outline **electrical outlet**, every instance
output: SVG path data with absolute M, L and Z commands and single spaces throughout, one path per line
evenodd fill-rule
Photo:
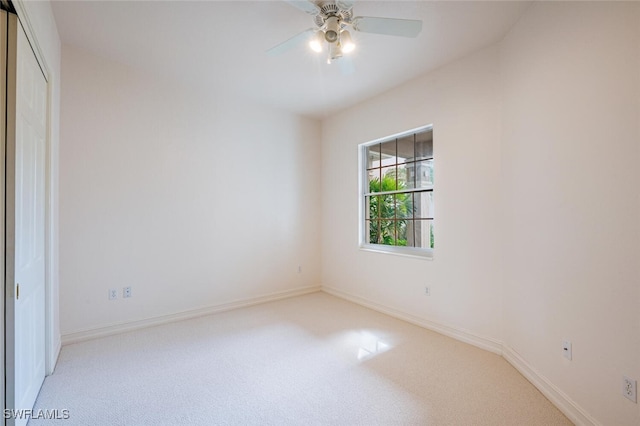
M 123 290 L 123 297 L 126 298 L 130 298 L 132 295 L 132 288 L 130 287 L 124 287 Z
M 562 342 L 562 350 L 563 356 L 569 360 L 572 360 L 572 345 L 570 341 L 566 340 L 565 340 L 563 341 Z
M 117 299 L 117 290 L 115 289 L 110 289 L 109 292 L 109 300 L 113 300 Z
M 430 287 L 426 286 L 428 287 L 425 287 L 425 295 L 430 296 L 431 292 L 430 294 Z
M 630 400 L 635 403 L 637 403 L 637 384 L 636 380 L 623 376 L 623 395 Z

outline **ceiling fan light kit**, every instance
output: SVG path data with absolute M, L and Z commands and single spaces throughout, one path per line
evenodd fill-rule
M 309 42 L 309 46 L 313 51 L 318 53 L 322 51 L 323 50 L 322 46 L 324 41 L 324 35 L 321 31 L 317 31 L 311 38 Z
M 335 43 L 330 43 L 329 46 L 329 56 L 327 60 L 328 65 L 329 64 L 334 60 L 342 57 L 343 55 L 342 49 L 340 48 L 339 44 Z
M 322 52 L 324 43 L 328 43 L 328 55 L 327 64 L 355 50 L 355 45 L 347 28 L 357 32 L 416 38 L 422 29 L 422 21 L 402 19 L 370 17 L 353 17 L 353 0 L 331 0 L 327 1 L 317 0 L 300 1 L 296 0 L 284 0 L 288 3 L 314 17 L 315 29 L 311 28 L 268 50 L 267 54 L 274 55 L 279 54 L 295 46 L 302 40 L 308 40 L 309 47 L 315 52 Z
M 329 43 L 336 43 L 338 40 L 338 35 L 340 31 L 340 22 L 337 16 L 331 16 L 326 19 L 324 27 L 323 25 L 324 30 L 325 40 Z
M 349 31 L 345 30 L 344 29 L 341 33 L 340 37 L 340 41 L 342 49 L 344 53 L 349 53 L 355 49 L 355 47 L 356 47 L 351 38 Z

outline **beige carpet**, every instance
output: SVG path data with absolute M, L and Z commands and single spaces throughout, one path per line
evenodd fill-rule
M 105 425 L 511 425 L 567 425 L 572 424 L 521 375 L 499 356 L 323 293 L 308 295 L 71 345 L 63 348 L 55 374 L 46 379 L 35 408 L 69 410 L 69 420 L 31 420 L 30 425 L 50 424 L 94 426 Z

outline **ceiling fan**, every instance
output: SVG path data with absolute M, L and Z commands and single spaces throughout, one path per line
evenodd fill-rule
M 280 54 L 306 41 L 314 52 L 322 52 L 326 41 L 328 48 L 328 63 L 340 58 L 356 49 L 348 29 L 358 32 L 417 38 L 422 28 L 422 20 L 399 19 L 391 18 L 353 16 L 353 8 L 354 0 L 310 0 L 306 1 L 296 0 L 284 0 L 289 4 L 313 16 L 315 27 L 310 28 L 267 50 L 267 54 L 272 56 Z

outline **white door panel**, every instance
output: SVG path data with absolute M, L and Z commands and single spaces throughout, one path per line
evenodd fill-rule
M 6 400 L 8 409 L 31 409 L 44 379 L 45 371 L 45 198 L 46 116 L 47 84 L 25 34 L 17 20 L 13 24 L 9 20 L 9 37 L 8 72 L 11 73 L 11 62 L 15 63 L 15 89 L 8 85 L 8 121 L 8 135 L 12 134 L 9 127 L 15 125 L 14 138 L 7 137 L 6 223 L 7 253 L 7 286 L 13 286 L 13 291 L 6 291 L 6 334 L 7 338 L 6 359 Z M 27 418 L 9 419 L 8 424 L 25 425 Z M 12 26 L 15 36 L 16 46 L 13 58 L 11 43 Z M 15 94 L 15 110 L 10 112 L 11 92 Z

